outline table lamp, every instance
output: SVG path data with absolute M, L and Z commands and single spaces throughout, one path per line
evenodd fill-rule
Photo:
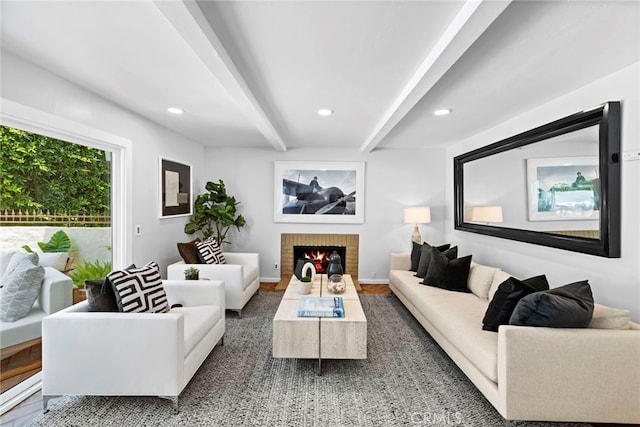
M 404 209 L 404 223 L 413 224 L 415 225 L 414 230 L 412 236 L 412 241 L 422 245 L 422 239 L 419 231 L 418 224 L 425 224 L 431 222 L 430 213 L 430 207 L 410 207 Z
M 503 222 L 502 206 L 476 206 L 472 208 L 470 216 L 470 221 L 484 223 L 485 225 L 489 225 L 489 223 L 499 223 Z

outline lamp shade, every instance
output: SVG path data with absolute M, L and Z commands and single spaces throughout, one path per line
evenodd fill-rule
M 476 206 L 472 208 L 470 220 L 474 222 L 493 223 L 499 223 L 503 222 L 502 207 L 500 206 Z
M 415 224 L 425 224 L 431 222 L 430 213 L 430 207 L 410 207 L 404 209 L 404 223 Z

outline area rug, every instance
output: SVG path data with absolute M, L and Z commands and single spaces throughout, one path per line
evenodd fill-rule
M 234 314 L 227 312 L 227 330 L 223 346 L 215 348 L 180 396 L 180 412 L 175 415 L 170 401 L 153 397 L 113 397 L 67 396 L 49 402 L 50 412 L 39 416 L 30 426 L 316 426 L 502 426 L 505 421 L 393 295 L 360 295 L 368 323 L 368 358 L 364 360 L 329 360 L 323 362 L 322 376 L 317 376 L 317 360 L 274 359 L 271 355 L 272 319 L 283 294 L 276 292 L 261 292 L 247 304 L 240 319 Z M 585 427 L 589 424 L 514 422 L 515 426 L 529 427 L 574 426 Z

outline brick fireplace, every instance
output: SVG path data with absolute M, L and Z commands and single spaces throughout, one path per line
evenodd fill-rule
M 283 233 L 281 236 L 281 253 L 280 257 L 281 279 L 279 284 L 277 285 L 276 290 L 284 290 L 289 282 L 294 270 L 294 246 L 328 246 L 332 247 L 339 246 L 345 247 L 346 256 L 344 261 L 345 265 L 345 273 L 350 274 L 357 289 L 361 290 L 358 282 L 359 240 L 359 235 L 355 234 L 321 234 L 299 233 Z

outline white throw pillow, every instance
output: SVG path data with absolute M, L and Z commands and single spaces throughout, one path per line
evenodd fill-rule
M 493 298 L 500 284 L 507 280 L 511 275 L 501 270 L 497 270 L 494 275 L 493 280 L 488 293 L 488 299 L 490 302 Z
M 37 253 L 15 252 L 11 256 L 0 279 L 0 289 L 7 280 L 12 273 L 16 266 L 24 260 L 29 260 L 34 266 L 38 266 L 39 258 Z
M 39 294 L 45 272 L 44 267 L 35 265 L 27 258 L 23 258 L 10 270 L 8 270 L 2 278 L 2 288 L 0 288 L 0 320 L 4 322 L 13 322 L 27 316 Z
M 46 267 L 51 267 L 59 271 L 63 272 L 65 268 L 68 257 L 68 253 L 62 252 L 45 252 L 43 253 L 39 253 L 39 265 Z
M 494 278 L 495 273 L 500 270 L 499 268 L 487 266 L 473 262 L 472 261 L 467 284 L 473 294 L 481 298 L 488 299 L 488 294 Z
M 631 317 L 629 310 L 604 306 L 605 305 L 595 304 L 592 318 L 588 326 L 589 328 L 602 329 L 629 329 Z

